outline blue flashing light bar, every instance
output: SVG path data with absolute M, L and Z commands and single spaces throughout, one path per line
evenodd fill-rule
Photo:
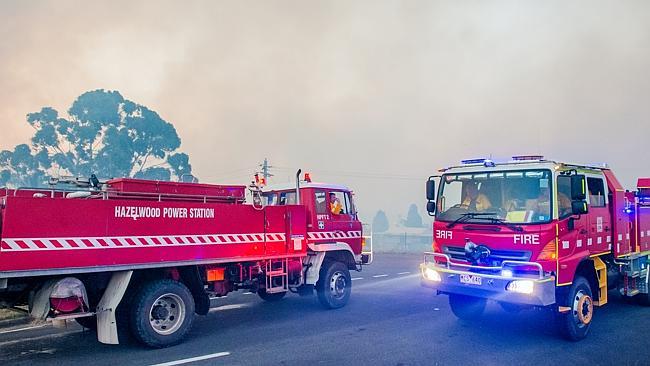
M 520 155 L 516 156 L 513 156 L 512 159 L 514 161 L 534 161 L 543 160 L 544 156 L 540 155 Z
M 484 163 L 487 159 L 483 158 L 480 158 L 476 159 L 471 159 L 461 160 L 461 163 L 465 165 L 470 164 L 480 164 Z

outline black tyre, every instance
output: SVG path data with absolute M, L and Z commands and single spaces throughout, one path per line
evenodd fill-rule
M 332 309 L 340 308 L 346 305 L 349 300 L 351 292 L 351 285 L 352 283 L 349 271 L 346 265 L 337 261 L 325 261 L 320 269 L 319 278 L 316 287 L 319 301 L 325 308 Z
M 195 304 L 189 289 L 181 283 L 173 280 L 157 280 L 144 284 L 135 295 L 130 310 L 131 331 L 135 339 L 141 343 L 154 348 L 161 348 L 170 346 L 180 343 L 189 331 L 194 320 Z
M 452 312 L 460 319 L 470 321 L 478 320 L 483 313 L 485 309 L 487 301 L 486 299 L 463 295 L 453 294 L 449 294 L 449 302 Z
M 87 317 L 75 318 L 75 320 L 78 324 L 87 329 L 92 330 L 97 330 L 97 320 L 96 316 L 91 316 Z
M 267 293 L 265 289 L 259 289 L 257 292 L 260 298 L 268 302 L 275 302 L 279 301 L 285 297 L 286 293 L 286 290 L 285 292 L 273 293 Z
M 571 308 L 568 312 L 558 313 L 558 326 L 561 333 L 566 339 L 573 341 L 578 341 L 585 338 L 588 334 L 594 314 L 594 306 L 591 288 L 588 281 L 583 277 L 577 276 L 568 291 L 566 299 L 562 305 Z

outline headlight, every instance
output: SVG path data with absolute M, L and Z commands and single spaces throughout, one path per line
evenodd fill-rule
M 534 289 L 534 282 L 529 280 L 516 280 L 509 283 L 506 288 L 507 291 L 515 292 L 525 294 L 532 294 Z
M 424 272 L 424 277 L 427 279 L 431 281 L 437 282 L 441 282 L 442 280 L 440 274 L 436 271 L 430 268 L 426 268 Z

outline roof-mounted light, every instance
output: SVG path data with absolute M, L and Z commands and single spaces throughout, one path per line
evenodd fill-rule
M 311 178 L 310 173 L 306 172 L 304 175 L 304 181 L 307 182 L 311 183 L 312 182 Z
M 476 159 L 471 159 L 461 160 L 461 164 L 465 165 L 474 164 L 480 164 L 484 163 L 487 159 L 483 158 L 480 158 Z
M 516 155 L 518 156 L 513 156 L 512 159 L 514 161 L 536 161 L 543 160 L 544 156 L 540 155 Z

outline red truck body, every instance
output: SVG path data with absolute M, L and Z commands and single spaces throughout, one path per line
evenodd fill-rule
M 100 321 L 102 311 L 114 312 L 122 297 L 152 292 L 139 289 L 161 287 L 180 294 L 167 300 L 170 304 L 183 298 L 182 293 L 190 291 L 198 314 L 207 312 L 209 297 L 222 296 L 233 290 L 242 289 L 258 292 L 264 300 L 274 301 L 289 291 L 307 294 L 316 290 L 323 305 L 330 308 L 343 306 L 349 297 L 351 282 L 348 270 L 358 270 L 368 255 L 362 256 L 362 227 L 352 203 L 350 190 L 342 186 L 304 182 L 299 186 L 270 189 L 251 188 L 255 204 L 246 203 L 246 186 L 164 182 L 122 178 L 107 181 L 101 189 L 68 191 L 60 189 L 3 189 L 0 194 L 0 306 L 15 306 L 28 303 L 30 298 L 43 298 L 41 309 L 29 311 L 52 320 L 96 316 L 101 327 L 100 340 L 106 343 L 117 343 L 112 319 Z M 151 347 L 165 346 L 178 343 L 186 331 L 186 324 L 177 325 L 182 332 L 168 337 L 166 331 L 157 328 L 159 320 L 148 329 L 152 337 L 138 339 Z M 347 205 L 337 213 L 330 212 L 329 208 L 336 195 L 345 198 Z M 147 319 L 153 314 L 166 313 L 152 309 L 128 310 L 142 313 L 131 316 Z M 293 196 L 293 201 L 269 198 Z M 157 282 L 170 279 L 174 284 Z
M 608 303 L 608 290 L 617 288 L 623 296 L 635 296 L 645 303 L 650 302 L 648 268 L 650 261 L 650 178 L 639 178 L 637 191 L 625 191 L 609 168 L 557 162 L 537 157 L 514 157 L 511 162 L 497 163 L 487 160 L 471 160 L 462 165 L 441 170 L 441 176 L 430 178 L 428 185 L 429 212 L 436 215 L 433 227 L 433 252 L 425 255 L 422 284 L 449 295 L 452 309 L 460 317 L 482 312 L 486 298 L 494 300 L 507 307 L 511 305 L 554 307 L 563 318 L 565 335 L 574 340 L 586 337 L 594 307 Z M 436 196 L 433 182 L 438 180 L 441 184 Z

